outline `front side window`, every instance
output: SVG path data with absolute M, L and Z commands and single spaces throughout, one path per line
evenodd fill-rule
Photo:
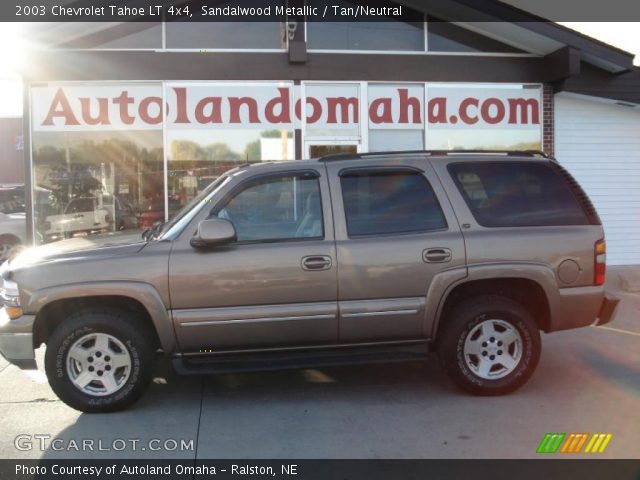
M 374 235 L 416 233 L 447 228 L 446 221 L 433 189 L 425 177 L 418 172 L 408 171 L 352 171 L 341 175 L 341 184 L 348 234 L 351 237 Z
M 568 225 L 582 225 L 588 223 L 585 213 L 567 184 L 549 165 L 518 162 L 478 162 L 450 164 L 448 168 L 454 180 L 478 223 L 488 227 L 539 226 Z
M 318 238 L 324 238 L 323 219 L 319 183 L 317 176 L 313 174 L 303 174 L 262 178 L 252 181 L 220 208 L 214 209 L 213 215 L 233 222 L 236 231 L 238 241 L 272 241 Z

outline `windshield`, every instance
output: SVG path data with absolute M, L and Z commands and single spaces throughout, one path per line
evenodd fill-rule
M 223 175 L 214 181 L 195 197 L 184 206 L 170 221 L 163 225 L 161 230 L 154 237 L 160 240 L 164 239 L 171 238 L 182 230 L 209 200 L 212 195 L 216 190 L 224 185 L 229 179 L 228 175 Z

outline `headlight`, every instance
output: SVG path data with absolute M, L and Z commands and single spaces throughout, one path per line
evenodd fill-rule
M 12 319 L 19 318 L 22 314 L 18 285 L 14 282 L 4 278 L 0 287 L 0 304 L 4 306 L 8 315 Z

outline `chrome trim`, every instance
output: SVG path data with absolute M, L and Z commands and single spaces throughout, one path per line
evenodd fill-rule
M 412 340 L 403 340 L 357 343 L 333 344 L 309 345 L 285 347 L 262 348 L 244 349 L 224 350 L 201 352 L 196 351 L 192 352 L 175 353 L 172 357 L 184 357 L 207 356 L 211 356 L 242 353 L 254 353 L 286 351 L 314 350 L 337 349 L 335 350 L 357 347 L 365 347 L 391 345 L 413 345 L 430 344 L 429 340 L 423 339 L 416 339 Z
M 325 314 L 320 314 L 318 315 L 297 316 L 281 317 L 265 317 L 240 319 L 205 321 L 197 321 L 183 322 L 179 324 L 182 327 L 207 326 L 219 325 L 240 324 L 260 322 L 272 322 L 287 321 L 306 320 L 329 319 L 335 319 L 335 315 Z
M 397 310 L 379 311 L 369 312 L 349 313 L 341 314 L 341 316 L 345 318 L 377 316 L 398 315 L 414 315 L 418 313 L 418 309 L 405 309 L 403 310 Z

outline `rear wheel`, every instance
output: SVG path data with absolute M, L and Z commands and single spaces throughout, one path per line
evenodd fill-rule
M 154 338 L 135 322 L 130 313 L 114 310 L 82 311 L 63 321 L 54 331 L 48 340 L 45 358 L 45 368 L 50 385 L 62 401 L 73 408 L 87 413 L 116 411 L 126 408 L 139 399 L 149 384 L 155 362 L 155 354 L 154 349 L 145 338 Z
M 499 395 L 509 393 L 519 388 L 529 379 L 536 367 L 539 360 L 541 348 L 539 331 L 531 314 L 520 304 L 508 298 L 496 295 L 488 295 L 470 298 L 457 305 L 445 319 L 438 340 L 438 351 L 441 363 L 452 380 L 465 391 L 478 395 Z

